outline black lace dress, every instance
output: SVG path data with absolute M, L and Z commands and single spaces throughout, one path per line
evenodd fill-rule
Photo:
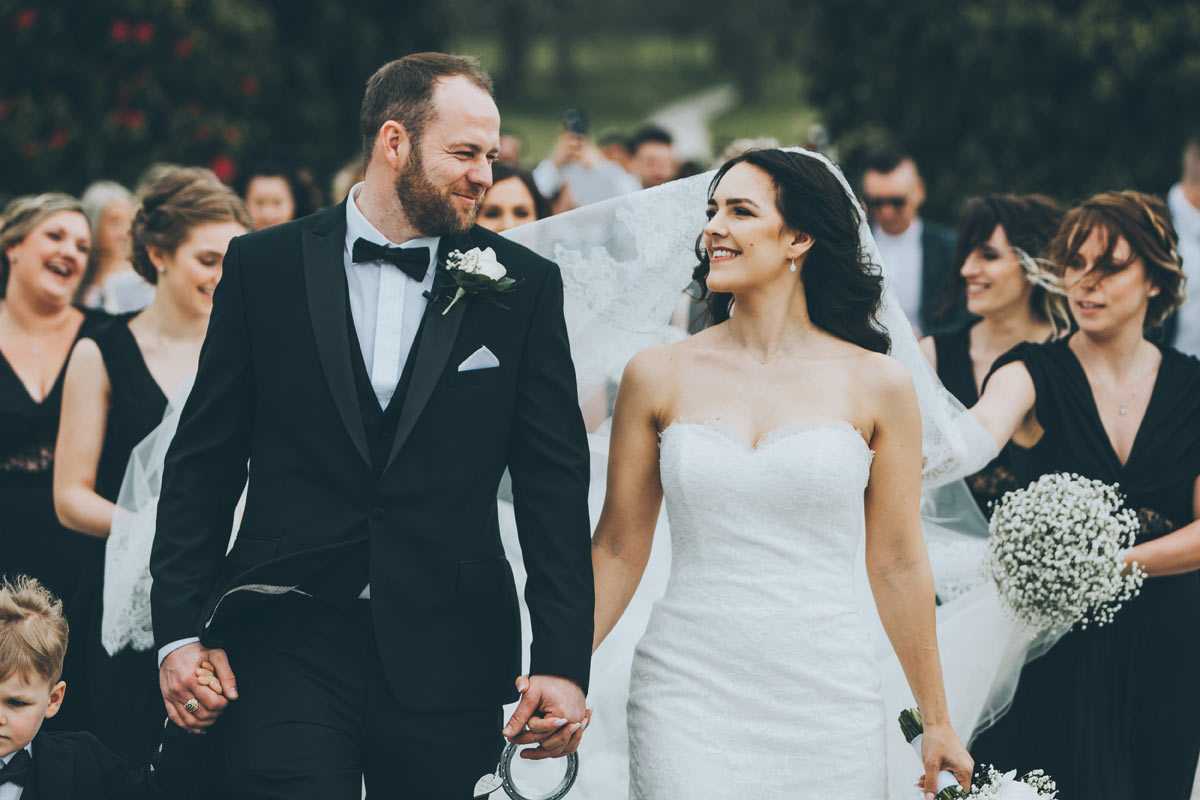
M 86 697 L 76 694 L 76 702 L 87 701 L 91 708 L 91 731 L 113 752 L 134 764 L 150 763 L 162 735 L 162 724 L 166 716 L 159 688 L 156 654 L 153 650 L 138 652 L 127 648 L 110 657 L 100 643 L 105 542 L 98 539 L 99 545 L 91 554 L 80 581 L 80 606 L 87 608 L 88 617 L 80 634 L 86 636 Z M 91 336 L 101 352 L 110 384 L 109 410 L 95 484 L 96 494 L 116 503 L 132 449 L 161 422 L 169 401 L 151 374 L 128 324 L 133 315 L 123 315 L 101 332 Z
M 63 600 L 65 614 L 72 625 L 77 614 L 73 601 L 87 555 L 98 541 L 67 529 L 59 523 L 54 509 L 52 485 L 55 447 L 58 434 L 66 360 L 48 395 L 39 402 L 33 398 L 4 355 L 0 352 L 0 573 L 11 578 L 24 573 L 36 578 Z M 65 703 L 59 715 L 47 721 L 48 729 L 68 730 L 78 726 L 85 717 L 82 704 Z M 112 318 L 100 311 L 81 309 L 85 315 L 76 339 L 91 335 L 106 326 Z M 74 654 L 70 652 L 63 679 L 71 680 L 74 672 Z
M 1057 780 L 1062 800 L 1187 800 L 1191 795 L 1200 743 L 1200 572 L 1147 579 L 1140 595 L 1121 609 L 1112 625 L 1069 632 L 1049 652 L 1024 667 L 1011 710 L 969 748 L 978 763 L 992 763 L 1002 770 L 1042 768 Z M 1025 363 L 1035 384 L 1037 418 L 1045 432 L 1017 476 L 1024 484 L 1048 472 L 1071 472 L 1119 485 L 1129 507 L 1137 510 L 1142 521 L 1141 542 L 1169 533 L 1194 521 L 1193 490 L 1200 471 L 1200 361 L 1167 347 L 1145 414 L 1126 463 L 1121 464 L 1105 431 L 1083 368 L 1064 340 L 1041 345 L 1021 344 L 996 362 L 996 368 L 1017 359 Z
M 976 322 L 971 322 L 933 336 L 936 353 L 937 375 L 944 386 L 967 408 L 974 406 L 979 399 L 970 352 L 970 329 Z M 966 478 L 968 488 L 986 518 L 991 516 L 990 505 L 1005 493 L 1020 487 L 1016 474 L 1016 465 L 1025 455 L 1024 449 L 1010 443 L 988 464 L 978 472 Z

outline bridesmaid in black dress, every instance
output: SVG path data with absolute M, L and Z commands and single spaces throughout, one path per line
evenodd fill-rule
M 1020 481 L 1024 483 L 1050 472 L 1072 472 L 1118 485 L 1141 520 L 1141 533 L 1125 560 L 1135 560 L 1150 574 L 1139 596 L 1125 605 L 1111 625 L 1070 632 L 1042 657 L 1025 665 L 1010 712 L 977 738 L 971 750 L 976 760 L 1005 770 L 1043 768 L 1057 780 L 1063 800 L 1188 800 L 1200 749 L 1200 532 L 1200 361 L 1144 339 L 1144 331 L 1180 304 L 1184 282 L 1169 216 L 1161 200 L 1131 191 L 1100 194 L 1068 213 L 1053 250 L 1078 330 L 1068 338 L 1044 344 L 1022 344 L 998 361 L 974 413 L 1000 442 L 1011 439 L 1030 448 Z
M 4 223 L 0 231 L 0 573 L 9 576 L 31 574 L 64 601 L 64 610 L 71 626 L 76 624 L 77 610 L 71 603 L 85 558 L 86 543 L 60 525 L 55 515 L 52 497 L 52 478 L 65 364 L 76 341 L 102 327 L 109 317 L 100 312 L 79 310 L 69 303 L 85 270 L 91 237 L 87 220 L 77 199 L 59 193 L 16 198 L 3 212 Z M 70 703 L 47 724 L 50 729 L 66 730 L 84 724 L 83 708 Z M 69 652 L 63 678 L 69 682 L 76 676 L 74 650 Z
M 161 422 L 170 395 L 195 372 L 212 305 L 212 293 L 221 275 L 223 258 L 230 239 L 248 231 L 251 223 L 239 199 L 208 170 L 176 167 L 163 173 L 146 188 L 132 227 L 134 265 L 140 275 L 157 287 L 153 301 L 142 312 L 117 318 L 106 330 L 80 342 L 72 355 L 65 380 L 57 466 L 54 475 L 54 499 L 60 520 L 95 544 L 93 556 L 86 568 L 78 604 L 89 609 L 86 627 L 77 634 L 83 637 L 86 657 L 86 688 L 75 701 L 91 705 L 91 729 L 109 749 L 133 763 L 149 763 L 159 742 L 165 713 L 158 687 L 156 653 L 126 649 L 110 657 L 100 643 L 105 545 L 131 450 Z
M 1035 260 L 1043 257 L 1063 218 L 1063 209 L 1048 196 L 991 195 L 969 199 L 960 220 L 956 258 L 959 268 L 950 288 L 947 305 L 956 304 L 964 293 L 971 318 L 955 328 L 921 339 L 920 346 L 946 388 L 968 409 L 979 400 L 979 387 L 996 359 L 1022 341 L 1044 342 L 1069 323 L 1059 304 L 1052 303 L 1046 289 L 1036 283 L 1040 272 Z M 1009 443 L 983 470 L 967 478 L 968 487 L 985 516 L 990 517 L 990 504 L 1006 492 L 1018 488 L 1014 460 L 1021 457 L 1020 449 Z

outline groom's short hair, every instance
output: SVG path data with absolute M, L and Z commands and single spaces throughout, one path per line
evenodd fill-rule
M 419 139 L 432 112 L 432 96 L 437 79 L 463 75 L 491 95 L 493 91 L 492 79 L 474 57 L 431 52 L 408 55 L 383 65 L 368 79 L 360 114 L 360 122 L 364 151 L 364 165 L 369 163 L 378 131 L 385 122 L 394 120 L 402 124 L 415 145 Z

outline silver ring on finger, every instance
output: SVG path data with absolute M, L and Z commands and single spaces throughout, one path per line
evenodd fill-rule
M 183 708 L 190 714 L 195 714 L 199 709 L 200 705 L 197 699 L 191 698 L 184 704 Z

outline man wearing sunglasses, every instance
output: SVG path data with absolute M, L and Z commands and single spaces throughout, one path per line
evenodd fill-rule
M 876 150 L 868 155 L 862 183 L 864 203 L 871 219 L 873 232 L 882 257 L 894 277 L 892 288 L 907 317 L 926 335 L 952 326 L 966 314 L 963 297 L 947 302 L 945 291 L 954 267 L 955 235 L 951 230 L 920 219 L 919 210 L 925 199 L 925 187 L 914 160 L 908 155 L 894 148 Z

